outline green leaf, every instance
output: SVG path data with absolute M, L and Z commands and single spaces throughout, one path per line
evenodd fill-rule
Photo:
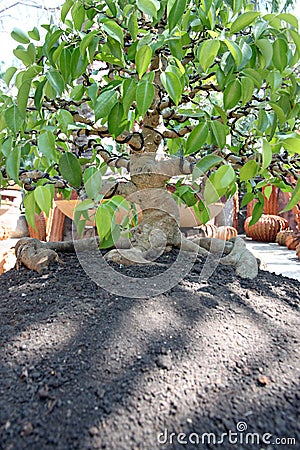
M 281 142 L 284 148 L 293 154 L 296 153 L 300 153 L 300 137 L 298 138 L 289 138 L 285 139 L 282 141 Z
M 73 5 L 73 0 L 68 0 L 63 4 L 61 12 L 61 19 L 64 24 L 67 15 Z
M 147 81 L 141 81 L 138 85 L 136 91 L 136 100 L 138 112 L 143 117 L 150 107 L 153 101 L 155 93 L 155 90 L 153 84 Z
M 238 17 L 232 24 L 230 28 L 231 33 L 233 34 L 238 32 L 244 29 L 253 23 L 257 17 L 261 15 L 261 13 L 260 12 L 248 11 L 238 16 Z
M 293 14 L 287 13 L 282 13 L 277 15 L 277 18 L 283 20 L 291 25 L 298 30 L 298 20 Z
M 211 40 L 206 40 L 202 45 L 200 49 L 199 56 L 199 61 L 205 72 L 210 67 L 213 62 L 214 62 L 217 55 L 220 47 L 220 43 L 218 40 L 214 39 L 209 39 Z
M 108 19 L 102 19 L 102 26 L 105 32 L 111 37 L 117 41 L 122 45 L 120 46 L 124 46 L 124 34 L 122 29 L 114 20 Z
M 280 106 L 279 107 L 276 103 L 270 102 L 269 103 L 270 107 L 271 106 L 275 113 L 279 121 L 280 125 L 282 125 L 286 122 L 286 118 L 284 113 Z
M 62 109 L 60 110 L 59 110 L 56 117 L 57 117 L 58 123 L 60 127 L 62 132 L 67 133 L 68 131 L 68 127 L 69 125 L 74 123 L 74 120 L 72 115 L 69 111 Z
M 39 83 L 36 89 L 34 97 L 34 104 L 38 111 L 39 110 L 40 110 L 42 102 L 43 97 L 43 93 L 44 87 L 47 81 L 45 78 L 43 81 Z
M 298 57 L 300 57 L 300 36 L 298 32 L 294 30 L 289 30 L 289 32 L 296 46 L 298 54 Z
M 160 76 L 161 81 L 164 87 L 168 94 L 175 104 L 177 106 L 181 98 L 182 92 L 183 92 L 183 88 L 180 80 L 176 74 L 172 72 L 162 72 Z
M 104 238 L 110 233 L 112 226 L 113 210 L 105 205 L 106 204 L 103 204 L 99 206 L 95 215 L 95 221 L 98 233 L 100 240 Z
M 157 6 L 157 2 L 150 0 L 137 0 L 137 7 L 143 12 L 149 16 L 155 19 L 157 18 L 157 10 L 158 10 Z
M 242 90 L 240 80 L 236 79 L 230 83 L 225 89 L 224 93 L 224 97 L 223 102 L 224 100 L 224 106 L 225 110 L 231 109 L 235 107 L 237 105 L 241 98 L 242 94 Z
M 185 154 L 188 155 L 197 151 L 201 149 L 201 148 L 205 142 L 208 135 L 208 127 L 206 123 L 205 122 L 197 125 L 192 131 L 189 135 L 189 136 L 186 143 L 186 149 Z
M 94 199 L 100 194 L 100 192 L 102 184 L 102 176 L 100 171 L 94 167 L 89 167 L 85 170 L 84 175 L 84 184 L 86 192 L 89 198 Z
M 70 98 L 74 99 L 74 101 L 78 101 L 82 99 L 85 90 L 83 85 L 81 84 L 79 84 L 73 88 L 70 94 Z
M 26 194 L 23 201 L 25 209 L 25 213 L 26 219 L 30 226 L 31 226 L 36 229 L 35 222 L 35 215 L 39 210 L 38 206 L 35 201 L 34 192 L 29 192 L 31 193 L 26 193 Z
M 124 114 L 127 115 L 130 108 L 131 107 L 133 102 L 136 98 L 136 83 L 134 79 L 127 79 L 123 81 L 123 94 L 122 98 L 124 111 Z
M 54 134 L 49 131 L 45 132 L 39 136 L 38 141 L 38 148 L 42 155 L 51 160 L 54 161 L 56 160 L 56 156 L 55 139 Z
M 18 108 L 20 113 L 23 118 L 25 118 L 28 101 L 31 84 L 31 80 L 26 80 L 21 86 L 19 89 L 17 97 Z
M 175 27 L 182 17 L 185 11 L 186 5 L 186 0 L 181 0 L 179 1 L 175 1 L 168 15 L 168 21 L 169 31 L 172 31 L 174 27 Z
M 105 0 L 105 2 L 109 8 L 113 16 L 116 16 L 117 14 L 117 9 L 113 0 Z
M 287 42 L 283 39 L 279 38 L 274 41 L 273 46 L 273 63 L 276 68 L 280 71 L 282 71 L 287 67 L 288 59 L 288 47 Z
M 8 87 L 10 83 L 17 70 L 17 68 L 15 67 L 9 67 L 6 71 L 3 77 L 4 80 L 7 85 Z
M 15 147 L 7 157 L 6 162 L 6 171 L 8 176 L 16 182 L 18 182 L 20 166 L 21 151 L 21 147 Z
M 22 44 L 29 44 L 30 42 L 30 40 L 28 36 L 25 32 L 18 28 L 14 28 L 12 32 L 11 33 L 11 37 L 18 42 Z
M 137 37 L 139 30 L 139 28 L 137 20 L 137 15 L 135 10 L 130 16 L 128 22 L 128 27 L 132 40 L 135 41 Z
M 263 170 L 267 168 L 271 162 L 272 160 L 272 149 L 270 143 L 264 139 L 263 141 L 262 154 L 262 168 Z
M 123 105 L 119 102 L 118 101 L 112 109 L 108 117 L 108 128 L 113 137 L 117 137 L 118 136 L 123 132 L 125 128 L 127 123 L 127 119 L 124 115 L 124 110 Z
M 256 44 L 260 51 L 264 59 L 265 63 L 265 67 L 267 68 L 270 64 L 272 60 L 273 54 L 273 47 L 271 42 L 267 39 L 259 39 L 256 43 Z
M 81 166 L 76 156 L 69 152 L 65 152 L 61 157 L 59 161 L 59 169 L 61 174 L 64 179 L 68 181 L 71 185 L 77 188 L 81 188 L 82 178 L 82 171 Z
M 245 164 L 240 170 L 240 180 L 243 181 L 247 181 L 255 177 L 258 171 L 258 166 L 257 162 L 253 160 L 250 160 L 245 163 Z
M 141 78 L 148 68 L 149 65 L 151 61 L 152 55 L 152 51 L 150 46 L 146 45 L 144 45 L 139 48 L 136 53 L 135 60 L 136 67 L 139 77 L 140 78 Z
M 35 60 L 35 56 L 32 51 L 25 50 L 22 46 L 18 46 L 13 52 L 16 57 L 21 60 L 26 67 L 31 65 L 33 64 Z
M 251 192 L 249 192 L 244 195 L 241 205 L 241 209 L 242 208 L 251 202 L 254 198 L 255 197 L 253 193 Z
M 243 74 L 251 79 L 254 83 L 257 88 L 260 88 L 262 84 L 263 80 L 263 79 L 257 70 L 256 70 L 252 68 L 247 68 L 243 70 Z
M 245 77 L 241 77 L 240 81 L 241 83 L 241 101 L 243 105 L 250 101 L 254 93 L 254 89 L 255 89 L 253 80 L 251 78 Z
M 207 155 L 200 160 L 196 165 L 193 172 L 193 180 L 195 180 L 200 177 L 204 175 L 207 171 L 214 167 L 218 164 L 224 160 L 220 157 L 216 155 Z
M 40 35 L 39 30 L 35 27 L 30 31 L 29 30 L 28 34 L 30 38 L 35 40 L 38 41 L 40 40 Z
M 258 201 L 258 202 L 255 203 L 254 206 L 252 213 L 252 218 L 250 222 L 249 221 L 249 226 L 254 225 L 260 218 L 263 213 L 263 207 L 264 207 L 263 203 L 262 203 Z
M 100 94 L 97 99 L 95 105 L 94 109 L 95 113 L 95 119 L 96 121 L 103 117 L 107 117 L 110 113 L 112 109 L 116 104 L 118 100 L 118 95 L 116 91 L 112 90 L 107 90 Z
M 5 121 L 7 125 L 7 127 L 15 133 L 19 132 L 20 131 L 23 124 L 24 120 L 17 106 L 15 105 L 5 110 L 4 115 Z
M 71 10 L 71 14 L 76 30 L 81 31 L 82 27 L 85 17 L 85 11 L 83 5 L 79 1 L 75 3 Z
M 50 191 L 48 187 L 46 186 L 38 186 L 34 191 L 34 196 L 35 200 L 41 211 L 45 212 L 47 217 L 49 216 L 49 213 L 52 206 L 52 196 Z
M 46 77 L 58 96 L 61 96 L 65 88 L 65 84 L 63 79 L 59 73 L 59 72 L 53 69 L 46 73 Z
M 228 188 L 234 183 L 236 179 L 236 175 L 234 169 L 229 165 L 224 165 L 220 167 L 219 167 L 215 173 L 212 175 L 214 175 L 213 180 L 214 185 L 217 190 L 222 190 Z
M 216 143 L 219 148 L 222 149 L 226 144 L 226 127 L 220 122 L 216 120 L 213 120 L 210 125 L 212 133 L 212 137 Z
M 241 50 L 237 44 L 231 40 L 225 39 L 224 42 L 233 57 L 236 64 L 238 66 L 241 64 L 243 55 L 242 54 Z
M 65 48 L 63 48 L 60 54 L 57 62 L 58 68 L 59 68 L 63 78 L 64 82 L 68 83 L 72 77 L 71 63 L 72 55 L 69 49 Z
M 300 179 L 298 179 L 297 184 L 294 190 L 291 198 L 286 206 L 282 212 L 288 211 L 290 210 L 300 203 Z

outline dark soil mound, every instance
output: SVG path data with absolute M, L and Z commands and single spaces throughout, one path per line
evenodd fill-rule
M 261 271 L 257 279 L 250 281 L 237 278 L 232 269 L 220 266 L 206 282 L 198 278 L 203 263 L 199 258 L 186 278 L 166 293 L 150 298 L 130 298 L 113 295 L 98 286 L 84 272 L 75 255 L 64 256 L 65 264 L 53 268 L 51 272 L 41 275 L 23 269 L 10 271 L 0 277 L 0 399 L 0 448 L 16 450 L 74 449 L 144 450 L 193 448 L 210 449 L 281 449 L 300 448 L 299 415 L 300 396 L 299 392 L 300 282 Z M 123 274 L 145 278 L 157 268 L 147 266 L 140 268 L 118 268 Z M 165 266 L 175 261 L 176 253 L 160 259 Z

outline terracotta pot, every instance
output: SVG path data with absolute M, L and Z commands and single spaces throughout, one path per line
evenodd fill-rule
M 31 227 L 32 226 L 28 224 L 29 233 L 31 238 L 36 238 L 42 241 L 46 241 L 46 220 L 45 215 L 42 211 L 39 215 L 35 214 L 35 228 Z
M 269 199 L 265 196 L 264 197 L 264 204 L 263 213 L 269 215 L 278 215 L 279 210 L 278 203 L 278 188 L 274 186 L 272 186 L 272 191 L 270 196 Z M 250 217 L 252 214 L 254 206 L 257 201 L 258 200 L 253 200 L 247 204 L 247 217 Z M 263 193 L 266 187 L 265 186 L 262 190 Z
M 217 238 L 223 240 L 228 240 L 237 236 L 237 230 L 233 227 L 227 226 L 217 227 Z
M 286 241 L 287 237 L 293 235 L 294 233 L 294 231 L 292 230 L 285 230 L 278 232 L 276 238 L 276 243 L 277 243 L 282 246 L 284 246 L 286 245 Z
M 51 242 L 58 242 L 63 240 L 64 230 L 65 221 L 66 217 L 64 213 L 60 211 L 60 210 L 55 204 L 54 207 L 50 212 L 49 219 L 48 217 L 47 224 L 47 240 Z
M 200 236 L 210 238 L 216 238 L 217 236 L 217 232 L 218 228 L 214 225 L 210 224 L 205 224 L 207 225 L 202 225 L 197 228 L 199 231 Z
M 291 236 L 288 236 L 286 239 L 286 246 L 287 246 L 289 250 L 295 250 L 296 248 L 300 243 L 300 235 L 295 235 Z
M 276 242 L 276 237 L 278 232 L 288 228 L 288 222 L 284 219 L 278 216 L 274 215 L 262 215 L 260 219 L 253 225 L 249 226 L 249 222 L 251 221 L 251 217 L 247 218 L 244 225 L 245 230 L 246 234 L 254 240 L 258 241 L 267 242 Z

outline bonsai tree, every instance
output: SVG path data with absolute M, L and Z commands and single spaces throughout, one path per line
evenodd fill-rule
M 291 13 L 265 14 L 253 10 L 253 4 L 244 1 L 200 0 L 66 0 L 61 11 L 61 23 L 43 25 L 44 39 L 36 27 L 27 33 L 18 29 L 13 29 L 12 36 L 19 44 L 13 53 L 23 63 L 21 68 L 10 67 L 3 77 L 11 93 L 1 95 L 0 129 L 2 186 L 10 179 L 24 186 L 26 193 L 24 201 L 28 222 L 34 225 L 34 215 L 43 211 L 48 214 L 56 191 L 61 191 L 66 198 L 74 189 L 81 200 L 75 211 L 75 221 L 81 234 L 91 209 L 96 208 L 95 220 L 101 247 L 118 247 L 106 254 L 107 259 L 124 263 L 143 263 L 153 259 L 165 249 L 180 247 L 184 250 L 206 254 L 210 244 L 206 239 L 187 240 L 180 234 L 178 209 L 174 198 L 194 208 L 203 224 L 209 220 L 209 206 L 223 197 L 231 198 L 240 184 L 245 192 L 243 205 L 257 198 L 251 223 L 257 221 L 263 210 L 264 197 L 261 191 L 265 185 L 264 195 L 273 185 L 294 193 L 286 208 L 291 208 L 300 201 L 299 169 L 300 137 L 297 133 L 299 82 L 297 71 L 300 57 L 300 38 L 297 19 Z M 223 245 L 223 263 L 236 265 L 239 275 L 254 277 L 257 271 L 256 261 L 238 239 Z M 142 210 L 138 223 L 134 214 L 121 224 L 116 223 L 116 210 L 120 207 L 130 209 L 134 203 Z M 19 243 L 18 254 L 21 259 L 23 244 Z M 217 242 L 215 250 L 220 252 L 221 244 Z

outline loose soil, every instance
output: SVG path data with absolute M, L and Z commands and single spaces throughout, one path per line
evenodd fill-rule
M 113 295 L 98 286 L 85 273 L 74 254 L 62 255 L 65 264 L 55 265 L 48 273 L 38 274 L 23 268 L 18 272 L 14 269 L 0 276 L 0 448 L 4 450 L 68 450 L 107 449 L 112 450 L 199 449 L 300 449 L 299 415 L 300 403 L 299 374 L 300 306 L 300 282 L 260 270 L 258 278 L 252 281 L 238 278 L 231 267 L 220 266 L 206 282 L 198 278 L 204 261 L 199 258 L 188 276 L 169 291 L 155 297 L 134 299 Z M 148 277 L 161 266 L 117 268 L 128 276 Z M 165 266 L 174 262 L 177 253 L 173 252 L 160 259 Z M 287 438 L 296 438 L 296 444 L 285 444 Z M 236 432 L 240 443 L 234 443 L 235 435 L 227 436 Z M 246 433 L 257 433 L 251 437 L 246 441 Z M 276 439 L 281 439 L 281 444 L 275 445 Z

